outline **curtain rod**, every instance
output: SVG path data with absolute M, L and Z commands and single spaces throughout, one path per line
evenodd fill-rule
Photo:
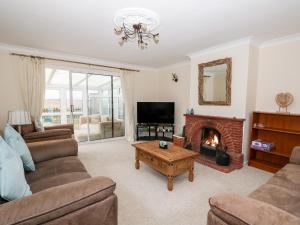
M 74 63 L 85 65 L 92 66 L 96 66 L 101 67 L 114 69 L 125 70 L 135 72 L 140 72 L 140 70 L 137 70 L 125 68 L 119 67 L 109 66 L 98 64 L 86 63 L 78 61 L 67 60 L 61 59 L 52 58 L 44 57 L 39 56 L 29 55 L 14 53 L 10 53 L 11 55 L 20 56 L 36 58 L 44 59 L 48 60 L 61 61 L 61 62 Z

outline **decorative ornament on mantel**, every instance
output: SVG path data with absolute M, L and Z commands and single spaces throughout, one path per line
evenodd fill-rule
M 148 43 L 152 38 L 156 45 L 159 41 L 159 33 L 155 33 L 154 30 L 157 29 L 160 23 L 157 14 L 147 9 L 141 8 L 125 8 L 117 11 L 114 17 L 114 22 L 116 26 L 114 29 L 117 35 L 122 35 L 119 42 L 120 46 L 123 46 L 124 43 L 128 41 L 137 39 L 138 46 L 142 49 L 148 48 Z
M 294 98 L 292 94 L 287 92 L 285 93 L 278 93 L 275 98 L 276 102 L 279 107 L 279 111 L 277 112 L 281 112 L 281 108 L 285 108 L 285 113 L 288 113 L 287 108 L 287 107 L 293 103 Z
M 172 73 L 172 81 L 177 82 L 178 82 L 178 75 L 176 73 Z

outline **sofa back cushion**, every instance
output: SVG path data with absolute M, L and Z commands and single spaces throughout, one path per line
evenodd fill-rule
M 111 118 L 107 115 L 101 115 L 101 122 L 107 122 L 111 121 Z
M 267 183 L 261 186 L 256 190 L 249 195 L 250 197 L 269 204 L 286 211 L 300 218 L 300 165 L 293 164 L 289 163 L 275 174 Z
M 89 123 L 96 124 L 101 122 L 101 119 L 100 114 L 92 114 L 94 115 L 84 116 L 80 116 L 80 125 L 87 124 L 89 121 Z
M 13 150 L 11 148 L 4 140 L 0 135 L 0 190 L 1 198 L 10 201 L 18 199 L 32 194 L 25 178 L 24 170 L 22 161 L 19 155 Z
M 95 115 L 90 115 L 90 123 L 95 124 L 100 123 L 101 122 L 101 118 L 99 114 L 93 114 Z
M 27 171 L 33 171 L 35 170 L 35 166 L 33 161 L 29 150 L 25 142 L 20 134 L 13 128 L 8 124 L 7 124 L 4 129 L 4 138 L 6 143 L 20 156 L 24 166 L 24 169 Z

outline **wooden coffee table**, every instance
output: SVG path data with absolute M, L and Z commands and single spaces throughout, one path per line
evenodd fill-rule
M 168 190 L 171 191 L 173 190 L 173 178 L 176 176 L 189 171 L 188 181 L 192 182 L 194 178 L 194 172 L 193 174 L 194 166 L 194 157 L 198 155 L 198 153 L 191 151 L 175 145 L 171 143 L 168 144 L 168 149 L 159 149 L 159 141 L 150 141 L 148 142 L 138 143 L 133 145 L 136 151 L 135 160 L 135 168 L 138 169 L 140 168 L 140 160 L 155 170 L 167 176 L 168 181 L 167 184 Z

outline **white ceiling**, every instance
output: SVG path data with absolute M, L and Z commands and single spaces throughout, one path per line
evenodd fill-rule
M 294 0 L 168 0 L 109 0 L 24 0 L 0 0 L 0 42 L 73 54 L 102 59 L 118 61 L 127 63 L 154 67 L 158 67 L 179 62 L 187 58 L 187 54 L 219 44 L 230 41 L 252 36 L 262 41 L 280 37 L 300 32 L 300 0 Z M 140 50 L 135 43 L 124 44 L 123 48 L 118 45 L 118 38 L 113 31 L 113 17 L 116 10 L 127 7 L 142 7 L 155 11 L 160 17 L 161 24 L 159 28 L 160 40 L 159 45 L 151 44 L 147 50 Z

